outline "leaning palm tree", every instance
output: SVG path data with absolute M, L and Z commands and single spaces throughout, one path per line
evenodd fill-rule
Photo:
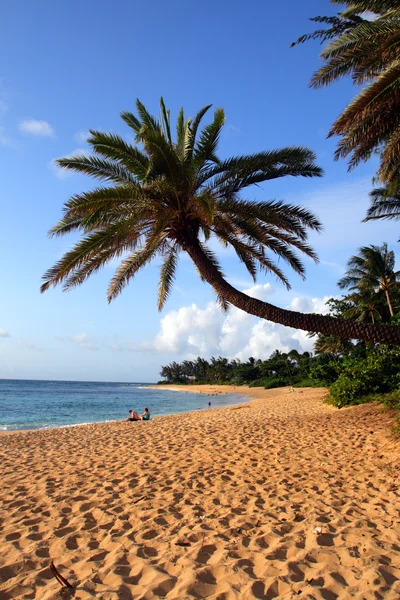
M 394 313 L 390 296 L 390 290 L 400 287 L 400 271 L 395 271 L 395 257 L 393 251 L 389 251 L 386 242 L 381 247 L 373 245 L 366 247 L 360 247 L 358 255 L 352 256 L 347 263 L 348 268 L 343 278 L 339 280 L 338 284 L 341 289 L 347 289 L 363 295 L 371 295 L 374 293 L 384 292 L 391 317 L 393 317 Z
M 319 39 L 323 42 L 329 40 L 328 45 L 323 49 L 321 56 L 325 63 L 313 76 L 310 83 L 311 87 L 316 88 L 326 86 L 349 74 L 355 85 L 362 86 L 361 90 L 345 109 L 332 126 L 328 136 L 337 135 L 341 137 L 334 158 L 349 157 L 349 169 L 353 168 L 361 162 L 368 160 L 373 153 L 379 153 L 381 161 L 377 177 L 394 191 L 400 184 L 399 172 L 400 160 L 400 97 L 399 93 L 400 79 L 400 8 L 398 0 L 331 0 L 331 3 L 345 5 L 345 9 L 335 17 L 319 17 L 315 20 L 329 24 L 327 28 L 299 38 L 296 43 L 301 43 L 309 39 Z
M 310 331 L 333 333 L 345 338 L 358 338 L 400 344 L 400 328 L 342 321 L 327 316 L 299 313 L 282 309 L 249 296 L 231 286 L 226 280 L 217 259 L 207 243 L 211 237 L 217 238 L 224 246 L 230 246 L 255 280 L 258 268 L 274 275 L 289 289 L 289 280 L 273 256 L 284 261 L 303 278 L 305 271 L 298 252 L 317 261 L 316 254 L 307 242 L 308 231 L 321 231 L 321 225 L 317 218 L 305 208 L 273 200 L 258 202 L 244 199 L 240 194 L 250 186 L 285 176 L 318 177 L 323 172 L 315 163 L 315 155 L 306 148 L 292 147 L 222 160 L 217 155 L 218 142 L 224 122 L 224 110 L 216 109 L 212 122 L 199 131 L 200 124 L 209 107 L 204 107 L 193 120 L 185 119 L 183 110 L 179 112 L 175 141 L 172 134 L 169 113 L 161 99 L 160 118 L 156 119 L 137 101 L 138 118 L 130 112 L 123 112 L 121 116 L 134 133 L 136 145 L 132 145 L 117 135 L 91 131 L 88 142 L 96 155 L 90 156 L 74 156 L 58 160 L 59 167 L 92 176 L 109 185 L 72 197 L 65 205 L 63 219 L 49 232 L 55 237 L 76 230 L 82 232 L 83 238 L 45 274 L 42 291 L 61 283 L 68 290 L 82 283 L 92 274 L 115 258 L 121 258 L 121 263 L 110 283 L 108 294 L 109 302 L 118 295 L 140 269 L 157 257 L 162 259 L 157 307 L 162 308 L 172 288 L 179 254 L 185 251 L 197 267 L 200 277 L 212 286 L 224 308 L 231 304 L 251 314 L 285 325 Z

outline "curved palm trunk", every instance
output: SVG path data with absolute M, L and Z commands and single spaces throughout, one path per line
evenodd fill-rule
M 343 339 L 357 339 L 393 345 L 400 345 L 400 326 L 376 325 L 369 323 L 359 323 L 316 314 L 305 314 L 284 309 L 248 296 L 232 286 L 223 278 L 203 251 L 197 240 L 190 240 L 185 245 L 185 249 L 197 267 L 201 275 L 214 289 L 219 295 L 238 308 L 252 315 L 277 323 L 297 329 L 338 336 Z
M 394 314 L 390 298 L 388 289 L 385 289 L 386 298 L 390 313 L 391 317 L 395 316 L 394 315 Z

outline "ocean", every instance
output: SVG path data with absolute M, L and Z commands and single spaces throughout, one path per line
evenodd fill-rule
M 206 409 L 209 400 L 213 408 L 241 403 L 245 400 L 240 394 L 220 395 L 212 395 L 178 392 L 168 390 L 143 388 L 147 383 L 123 383 L 24 380 L 0 380 L 0 430 L 42 429 L 108 421 L 121 420 L 128 417 L 128 409 L 135 409 L 140 415 L 145 407 L 149 407 L 152 417 Z

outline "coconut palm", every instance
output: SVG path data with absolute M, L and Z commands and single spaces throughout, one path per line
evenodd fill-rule
M 281 267 L 274 258 L 285 262 L 303 278 L 306 273 L 298 252 L 317 261 L 316 254 L 307 242 L 308 231 L 321 231 L 321 225 L 317 218 L 305 208 L 272 200 L 257 202 L 244 199 L 240 194 L 251 185 L 286 176 L 319 177 L 322 173 L 311 150 L 298 147 L 292 147 L 222 160 L 217 155 L 218 142 L 224 122 L 223 109 L 216 109 L 212 122 L 199 131 L 200 124 L 209 107 L 204 107 L 193 120 L 185 118 L 183 110 L 179 112 L 175 141 L 171 133 L 170 116 L 161 98 L 160 119 L 153 118 L 141 103 L 137 101 L 138 118 L 130 112 L 123 112 L 121 116 L 134 133 L 136 145 L 130 144 L 118 135 L 91 131 L 88 142 L 96 155 L 90 156 L 74 156 L 58 160 L 59 167 L 93 176 L 110 185 L 72 197 L 65 205 L 63 218 L 49 233 L 56 237 L 78 229 L 83 238 L 45 274 L 42 291 L 61 283 L 66 291 L 81 284 L 92 274 L 115 258 L 121 258 L 121 263 L 110 283 L 108 294 L 109 302 L 118 295 L 140 269 L 157 257 L 162 259 L 157 307 L 162 308 L 172 288 L 180 252 L 186 252 L 195 264 L 201 277 L 213 287 L 223 307 L 227 308 L 229 303 L 253 315 L 296 328 L 335 334 L 348 338 L 378 339 L 388 343 L 400 343 L 400 327 L 375 327 L 371 325 L 338 320 L 327 316 L 299 313 L 282 309 L 249 296 L 231 286 L 226 280 L 217 259 L 207 243 L 211 237 L 217 238 L 224 246 L 230 246 L 255 280 L 258 270 L 274 274 L 288 289 L 291 285 Z
M 389 251 L 386 242 L 380 247 L 374 245 L 361 247 L 358 255 L 352 256 L 347 263 L 347 270 L 343 278 L 339 280 L 338 284 L 341 289 L 348 289 L 364 296 L 380 292 L 384 292 L 391 317 L 393 317 L 394 313 L 390 296 L 390 290 L 400 287 L 400 271 L 395 271 L 395 257 L 393 251 Z
M 381 320 L 381 315 L 377 307 L 380 305 L 380 300 L 379 295 L 372 293 L 355 293 L 348 297 L 355 305 L 343 312 L 343 317 L 356 320 L 358 322 L 366 322 L 370 321 L 374 324 Z
M 316 355 L 326 354 L 330 354 L 334 357 L 344 354 L 351 349 L 352 345 L 349 339 L 342 339 L 334 335 L 330 335 L 322 334 L 318 336 L 314 345 L 314 350 Z
M 321 56 L 325 63 L 313 76 L 310 83 L 311 87 L 316 88 L 328 85 L 346 75 L 351 75 L 353 81 L 357 86 L 362 85 L 362 89 L 344 110 L 330 130 L 329 136 L 339 135 L 341 139 L 335 154 L 336 159 L 349 156 L 349 168 L 351 169 L 361 162 L 369 159 L 372 154 L 378 152 L 381 159 L 378 178 L 394 190 L 400 183 L 399 175 L 400 157 L 400 97 L 399 93 L 400 77 L 400 6 L 397 0 L 331 0 L 331 4 L 344 4 L 346 8 L 335 17 L 317 19 L 331 26 L 300 38 L 296 43 L 300 43 L 318 37 L 321 41 L 332 40 L 323 50 Z M 366 17 L 366 11 L 373 13 L 373 17 Z

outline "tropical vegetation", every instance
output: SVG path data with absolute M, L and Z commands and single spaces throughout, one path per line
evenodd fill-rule
M 266 389 L 288 386 L 299 387 L 328 387 L 330 391 L 326 401 L 340 408 L 349 405 L 362 403 L 371 399 L 371 394 L 391 394 L 391 399 L 398 398 L 400 407 L 400 349 L 383 346 L 368 346 L 363 341 L 356 344 L 349 342 L 345 347 L 327 348 L 325 352 L 320 350 L 314 354 L 307 352 L 301 353 L 293 349 L 288 352 L 275 351 L 265 360 L 250 358 L 246 361 L 235 359 L 230 361 L 223 357 L 213 357 L 209 360 L 199 357 L 194 360 L 185 360 L 181 363 L 173 362 L 161 368 L 160 374 L 164 379 L 159 384 L 182 384 L 247 385 L 251 387 L 260 386 Z
M 342 10 L 334 17 L 316 17 L 311 20 L 326 26 L 309 34 L 301 36 L 293 45 L 312 39 L 318 39 L 322 42 L 328 42 L 320 54 L 325 64 L 313 75 L 310 84 L 312 88 L 327 86 L 345 76 L 350 75 L 353 83 L 361 89 L 332 125 L 329 136 L 337 135 L 341 137 L 334 158 L 348 157 L 350 170 L 376 153 L 380 158 L 380 165 L 377 175 L 378 180 L 394 194 L 400 184 L 399 172 L 400 160 L 400 96 L 398 91 L 400 82 L 400 6 L 396 0 L 331 0 L 331 4 L 342 5 Z
M 231 360 L 221 357 L 212 357 L 210 361 L 200 357 L 195 360 L 186 360 L 181 363 L 174 362 L 161 368 L 160 374 L 164 379 L 163 383 L 202 383 L 262 386 L 266 388 L 289 386 L 324 386 L 329 388 L 328 402 L 340 407 L 371 400 L 371 395 L 384 394 L 381 398 L 391 406 L 400 408 L 400 349 L 381 344 L 340 338 L 333 335 L 319 334 L 314 341 L 314 353 L 293 351 L 284 352 L 276 350 L 265 360 L 251 358 L 243 363 L 237 359 Z M 350 258 L 348 271 L 339 282 L 342 288 L 348 288 L 350 293 L 341 299 L 333 298 L 328 301 L 329 313 L 335 318 L 357 318 L 363 321 L 400 322 L 400 285 L 396 282 L 400 275 L 395 269 L 394 255 L 388 250 L 387 245 L 362 247 L 357 255 Z M 389 302 L 386 293 L 390 290 Z
M 160 374 L 165 380 L 159 383 L 189 384 L 187 383 L 205 384 L 209 383 L 216 384 L 223 384 L 261 386 L 268 388 L 279 387 L 291 384 L 313 385 L 308 375 L 313 360 L 309 352 L 300 353 L 295 349 L 287 353 L 277 350 L 266 360 L 257 360 L 252 357 L 243 362 L 237 359 L 229 360 L 223 357 L 213 357 L 209 360 L 199 357 L 194 360 L 185 360 L 181 363 L 173 362 L 161 368 Z
M 81 284 L 90 276 L 112 260 L 121 261 L 108 289 L 108 300 L 114 299 L 140 270 L 156 258 L 161 258 L 158 307 L 163 307 L 170 293 L 176 273 L 179 254 L 184 251 L 190 256 L 202 279 L 212 286 L 223 309 L 231 304 L 253 315 L 299 329 L 342 337 L 400 344 L 400 327 L 289 311 L 248 296 L 228 283 L 209 244 L 210 238 L 216 238 L 225 246 L 231 246 L 255 281 L 258 271 L 270 272 L 289 289 L 290 283 L 279 263 L 280 259 L 303 278 L 305 271 L 301 255 L 317 261 L 317 256 L 307 241 L 309 232 L 322 230 L 319 220 L 308 209 L 279 201 L 250 201 L 240 195 L 251 186 L 273 179 L 285 177 L 320 177 L 323 171 L 316 165 L 314 153 L 303 147 L 291 147 L 224 159 L 217 156 L 218 143 L 225 119 L 223 109 L 215 110 L 213 120 L 200 130 L 200 125 L 210 106 L 206 106 L 192 119 L 185 118 L 183 108 L 178 115 L 175 139 L 172 134 L 169 112 L 161 98 L 159 119 L 153 117 L 141 102 L 137 101 L 138 117 L 127 111 L 120 115 L 135 135 L 135 146 L 118 135 L 91 130 L 88 142 L 94 155 L 73 156 L 57 160 L 60 167 L 94 177 L 107 185 L 72 197 L 65 205 L 63 217 L 50 233 L 55 237 L 75 231 L 81 232 L 83 238 L 45 273 L 42 291 L 61 283 L 66 291 Z
M 356 293 L 348 299 L 354 299 L 355 307 L 348 310 L 345 316 L 353 317 L 358 310 L 359 320 L 371 319 L 375 323 L 375 316 L 380 317 L 377 307 L 381 294 L 384 294 L 391 317 L 395 316 L 391 299 L 391 291 L 400 288 L 400 271 L 395 271 L 395 256 L 393 251 L 389 251 L 386 242 L 380 247 L 374 245 L 360 248 L 359 254 L 351 257 L 348 262 L 346 274 L 339 280 L 338 284 L 341 289 L 348 289 Z

